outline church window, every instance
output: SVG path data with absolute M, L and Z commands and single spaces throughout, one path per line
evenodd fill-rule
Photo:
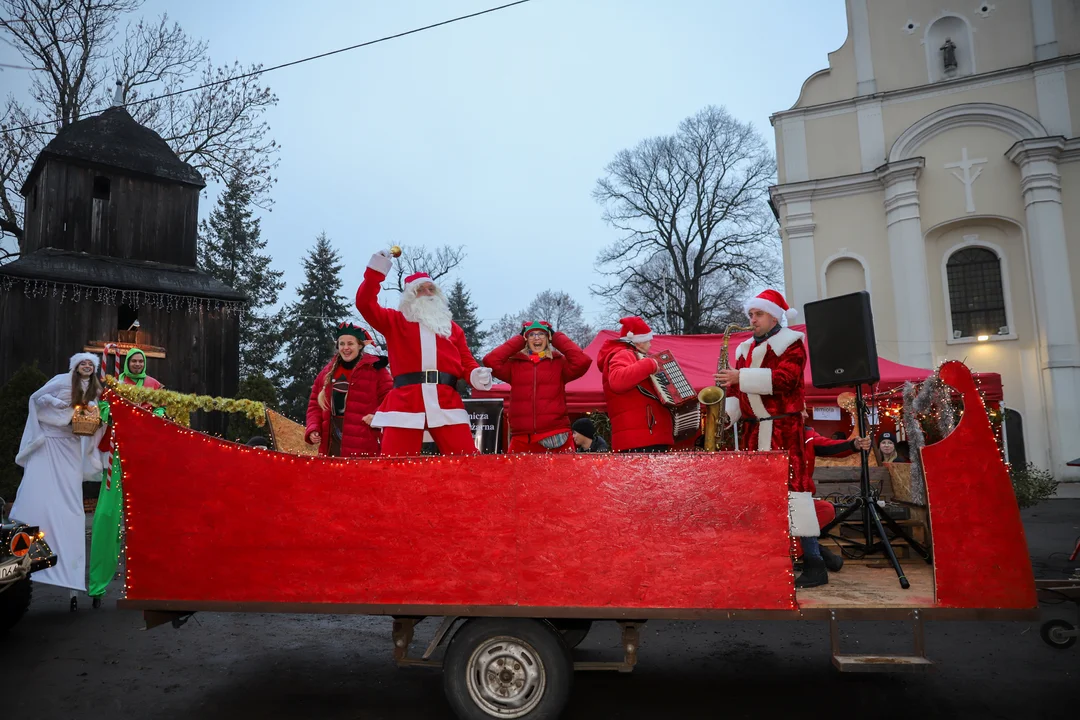
M 966 247 L 955 252 L 949 257 L 946 266 L 953 336 L 958 339 L 1004 334 L 1009 333 L 1000 259 L 996 253 L 984 247 Z

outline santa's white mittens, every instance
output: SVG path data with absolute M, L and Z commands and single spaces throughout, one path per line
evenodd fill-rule
M 384 275 L 388 274 L 392 266 L 392 261 L 389 253 L 385 250 L 380 250 L 374 254 L 368 264 L 368 267 Z
M 771 395 L 773 391 L 772 384 L 772 370 L 767 368 L 743 368 L 739 370 L 739 389 L 743 392 L 748 394 L 765 395 Z
M 470 375 L 470 383 L 473 388 L 486 391 L 491 389 L 493 383 L 492 378 L 492 372 L 489 368 L 483 367 L 478 367 L 473 370 Z
M 729 396 L 725 398 L 725 405 L 724 410 L 730 422 L 733 423 L 738 422 L 741 418 L 741 408 L 739 398 Z

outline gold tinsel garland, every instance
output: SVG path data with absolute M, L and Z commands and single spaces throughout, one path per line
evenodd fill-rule
M 130 402 L 137 404 L 148 404 L 165 409 L 166 415 L 174 421 L 185 426 L 190 426 L 190 413 L 195 410 L 229 412 L 243 414 L 259 426 L 264 426 L 266 419 L 266 410 L 263 403 L 246 399 L 237 399 L 187 394 L 161 389 L 153 389 L 141 386 L 120 383 L 111 376 L 106 376 L 106 383 L 109 388 Z

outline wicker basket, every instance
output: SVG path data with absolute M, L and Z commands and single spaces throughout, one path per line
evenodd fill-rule
M 100 412 L 97 407 L 85 406 L 76 406 L 71 422 L 73 434 L 81 436 L 91 436 L 95 434 L 99 428 L 101 424 Z

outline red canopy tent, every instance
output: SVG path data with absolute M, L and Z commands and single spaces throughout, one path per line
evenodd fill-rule
M 686 336 L 658 335 L 653 339 L 652 351 L 666 349 L 672 352 L 692 385 L 698 390 L 712 384 L 723 336 L 716 334 Z M 606 330 L 599 333 L 585 350 L 594 362 L 585 375 L 567 385 L 568 410 L 573 414 L 602 410 L 606 407 L 602 386 L 601 374 L 595 363 L 600 347 L 607 341 L 617 337 L 617 332 Z M 881 358 L 879 362 L 880 382 L 872 390 L 879 395 L 901 390 L 906 381 L 920 382 L 931 375 L 931 370 L 906 366 Z M 835 405 L 838 394 L 849 388 L 819 389 L 812 386 L 809 362 L 805 370 L 804 383 L 807 403 L 812 406 Z M 987 401 L 997 402 L 1003 399 L 1000 374 L 995 373 L 976 373 L 975 377 Z M 499 383 L 488 392 L 474 391 L 473 398 L 502 398 L 509 404 L 509 385 Z M 735 352 L 738 345 L 751 336 L 749 332 L 731 334 L 728 351 L 731 367 L 735 362 Z M 805 333 L 805 325 L 795 325 L 792 329 Z

